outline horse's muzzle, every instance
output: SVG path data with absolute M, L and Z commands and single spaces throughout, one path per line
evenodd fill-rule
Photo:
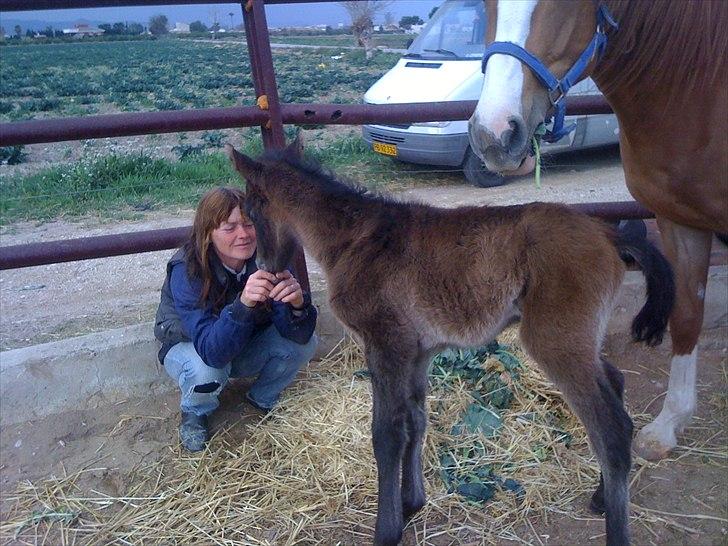
M 512 116 L 508 118 L 508 127 L 497 136 L 481 123 L 476 121 L 474 116 L 469 119 L 469 136 L 471 145 L 474 151 L 485 163 L 489 170 L 506 174 L 520 168 L 528 152 L 528 135 L 525 122 L 520 116 Z

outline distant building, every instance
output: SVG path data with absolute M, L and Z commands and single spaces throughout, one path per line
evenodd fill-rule
M 424 24 L 413 24 L 410 29 L 406 29 L 405 32 L 407 34 L 419 34 L 422 29 L 424 26 Z
M 171 29 L 170 32 L 173 33 L 190 33 L 190 24 L 178 22 L 175 23 L 175 28 Z
M 67 29 L 63 29 L 62 31 L 64 35 L 69 35 L 77 37 L 92 36 L 98 36 L 104 34 L 104 30 L 97 27 L 92 27 L 88 24 L 84 23 L 77 23 L 73 28 Z

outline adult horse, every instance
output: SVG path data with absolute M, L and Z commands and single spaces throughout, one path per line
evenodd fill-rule
M 563 114 L 562 97 L 573 83 L 591 75 L 608 100 L 619 120 L 621 154 L 628 188 L 635 199 L 655 213 L 666 253 L 676 274 L 676 304 L 670 319 L 672 358 L 668 391 L 660 415 L 640 432 L 635 442 L 636 451 L 648 459 L 662 458 L 677 445 L 676 436 L 689 421 L 696 407 L 696 378 L 697 342 L 701 328 L 712 235 L 728 232 L 728 70 L 728 1 L 704 1 L 564 0 L 485 0 L 489 17 L 483 66 L 485 77 L 481 97 L 468 126 L 472 147 L 491 171 L 527 170 L 534 131 L 552 111 Z

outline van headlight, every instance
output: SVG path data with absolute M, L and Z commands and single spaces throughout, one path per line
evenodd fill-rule
M 411 126 L 425 127 L 429 127 L 442 128 L 449 126 L 451 123 L 451 121 L 444 121 L 440 122 L 420 122 L 412 123 Z

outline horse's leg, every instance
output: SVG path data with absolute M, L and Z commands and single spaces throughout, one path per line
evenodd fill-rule
M 574 324 L 582 325 L 581 329 L 554 331 L 554 326 L 564 316 L 554 317 L 545 306 L 536 306 L 525 310 L 521 330 L 521 338 L 526 349 L 541 366 L 547 375 L 559 388 L 568 404 L 584 425 L 592 447 L 600 464 L 603 483 L 595 494 L 604 507 L 606 523 L 607 546 L 624 546 L 629 544 L 628 515 L 629 496 L 628 477 L 631 466 L 631 442 L 633 426 L 620 398 L 619 379 L 610 377 L 611 371 L 598 359 L 597 334 L 583 329 L 588 322 L 588 318 L 575 317 Z
M 399 351 L 388 351 L 383 348 L 366 346 L 367 363 L 372 375 L 373 398 L 372 435 L 373 449 L 378 469 L 378 505 L 375 529 L 375 545 L 380 546 L 397 545 L 401 538 L 404 523 L 400 477 L 403 456 L 407 442 L 408 409 L 407 404 L 407 367 L 414 365 L 414 359 L 409 360 L 401 358 Z
M 619 369 L 604 359 L 601 359 L 607 379 L 620 401 L 623 402 L 624 386 L 624 375 Z M 590 509 L 597 514 L 604 514 L 605 510 L 604 493 L 604 477 L 600 471 L 600 482 L 592 497 L 590 505 Z
M 407 428 L 408 436 L 403 457 L 402 474 L 402 504 L 403 516 L 405 521 L 422 508 L 426 501 L 423 479 L 421 458 L 423 437 L 426 429 L 427 419 L 425 404 L 428 386 L 427 370 L 431 355 L 427 353 L 419 356 L 412 370 L 408 385 L 409 395 L 407 402 Z
M 676 437 L 689 422 L 696 407 L 696 377 L 697 343 L 702 325 L 705 293 L 709 263 L 712 233 L 676 224 L 663 218 L 657 217 L 665 252 L 674 269 L 676 285 L 675 307 L 670 317 L 670 333 L 672 341 L 672 360 L 667 393 L 662 410 L 654 421 L 642 429 L 635 440 L 635 451 L 644 458 L 653 460 L 663 458 L 677 445 Z

